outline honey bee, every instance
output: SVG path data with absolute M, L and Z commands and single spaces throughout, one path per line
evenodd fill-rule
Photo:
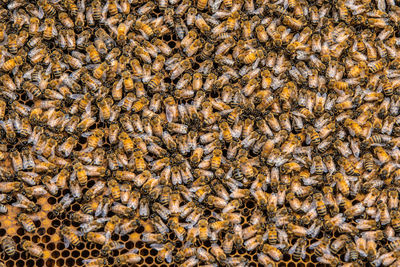
M 87 52 L 91 60 L 94 64 L 99 64 L 101 60 L 100 53 L 99 53 L 94 45 L 89 45 L 86 49 Z
M 172 260 L 172 253 L 175 247 L 171 242 L 169 242 L 163 245 L 153 244 L 151 246 L 159 251 L 157 257 L 158 261 L 162 261 L 164 260 L 168 263 L 170 263 Z
M 106 236 L 103 234 L 96 232 L 89 232 L 83 235 L 84 239 L 88 241 L 89 242 L 101 245 L 104 245 L 106 242 Z
M 10 236 L 7 235 L 3 237 L 1 241 L 1 246 L 2 248 L 8 256 L 11 256 L 15 254 L 17 247 L 16 243 L 15 242 Z
M 15 68 L 23 64 L 23 58 L 21 56 L 17 56 L 15 57 L 10 59 L 4 62 L 2 66 L 3 71 L 9 72 L 13 70 Z
M 69 244 L 71 244 L 76 247 L 77 246 L 80 244 L 80 240 L 79 237 L 71 227 L 63 226 L 62 226 L 60 230 L 60 232 L 64 239 L 66 244 L 66 247 L 69 247 Z
M 39 258 L 41 258 L 43 255 L 43 249 L 38 245 L 28 240 L 23 240 L 21 244 L 21 247 L 26 251 L 32 256 Z
M 141 256 L 135 252 L 139 252 L 138 251 L 134 249 L 134 250 L 129 251 L 126 253 L 122 255 L 116 257 L 116 260 L 117 264 L 135 264 L 140 262 L 141 260 Z
M 28 215 L 24 213 L 20 213 L 17 217 L 18 221 L 22 224 L 23 228 L 28 232 L 34 232 L 36 229 L 36 227 L 33 221 Z
M 78 181 L 81 186 L 83 186 L 87 184 L 87 174 L 85 169 L 84 168 L 82 163 L 78 162 L 73 165 L 73 166 L 75 173 L 76 171 L 76 176 Z
M 52 5 L 46 0 L 40 0 L 38 4 L 42 7 L 44 12 L 48 15 L 50 16 L 54 16 L 56 12 L 56 10 L 53 5 Z

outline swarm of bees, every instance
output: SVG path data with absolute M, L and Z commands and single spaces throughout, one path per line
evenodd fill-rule
M 182 266 L 272 266 L 289 258 L 295 262 L 313 261 L 331 266 L 400 266 L 400 220 L 399 201 L 400 179 L 400 40 L 396 33 L 400 26 L 400 8 L 395 0 L 340 0 L 336 1 L 270 0 L 38 0 L 2 0 L 0 11 L 0 214 L 8 217 L 10 208 L 19 210 L 13 218 L 27 234 L 38 231 L 35 221 L 42 208 L 37 199 L 58 197 L 47 217 L 67 220 L 56 232 L 67 248 L 78 248 L 87 242 L 101 247 L 101 256 L 82 260 L 88 266 L 148 265 L 137 249 L 128 249 L 116 237 L 130 236 L 141 228 L 139 240 L 157 252 L 155 263 Z M 33 259 L 47 258 L 43 245 L 26 238 L 17 243 L 9 233 L 0 239 L 4 257 L 11 257 L 20 250 Z M 77 203 L 80 210 L 70 210 Z

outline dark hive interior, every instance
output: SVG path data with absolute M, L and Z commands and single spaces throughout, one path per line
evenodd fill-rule
M 9 1 L 1 0 L 0 10 L 0 222 L 1 266 L 215 266 L 400 266 L 400 215 L 399 211 L 400 145 L 400 65 L 399 44 L 400 9 L 396 0 L 341 0 L 337 1 L 265 0 L 168 0 L 151 1 L 131 0 L 69 0 Z

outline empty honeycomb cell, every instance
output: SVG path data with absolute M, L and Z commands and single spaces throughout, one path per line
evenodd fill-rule
M 85 258 L 89 257 L 90 253 L 88 250 L 82 250 L 81 252 L 81 256 Z
M 149 252 L 147 249 L 144 249 L 140 250 L 140 255 L 145 256 L 146 256 L 150 253 Z
M 145 263 L 148 264 L 152 264 L 154 261 L 153 257 L 146 257 L 145 259 Z
M 21 236 L 23 236 L 25 232 L 26 231 L 22 228 L 18 228 L 17 230 L 17 234 Z
M 55 265 L 55 260 L 53 259 L 47 259 L 46 261 L 46 265 L 47 267 L 51 267 Z
M 49 239 L 48 241 L 44 241 L 44 242 L 48 242 L 50 239 L 50 237 L 48 235 L 44 236 L 44 235 L 46 232 L 46 228 L 42 227 L 41 227 L 36 230 L 38 231 L 36 231 L 38 235 L 42 236 L 42 239 L 46 239 L 49 238 Z
M 22 260 L 17 260 L 19 261 L 15 261 L 17 262 L 15 263 L 17 267 L 21 267 L 25 266 L 25 262 Z
M 98 257 L 100 254 L 99 250 L 92 250 L 90 253 L 91 256 L 94 257 Z
M 70 253 L 68 250 L 65 250 L 61 252 L 62 257 L 66 258 L 69 257 Z
M 37 235 L 33 235 L 31 239 L 33 242 L 38 243 L 38 242 L 40 239 L 41 238 Z
M 54 250 L 56 246 L 55 245 L 55 244 L 51 242 L 47 244 L 46 245 L 46 249 L 50 251 Z
M 283 260 L 286 262 L 291 260 L 291 256 L 289 254 L 285 253 L 283 255 Z
M 76 258 L 76 265 L 81 266 L 83 265 L 83 258 Z
M 31 260 L 27 260 L 26 263 L 25 267 L 26 266 L 34 266 L 35 262 L 36 261 L 29 259 Z
M 144 247 L 145 244 L 143 242 L 139 241 L 135 243 L 135 247 L 139 249 L 143 247 Z
M 75 264 L 75 259 L 73 258 L 67 258 L 66 261 L 66 265 L 69 266 L 74 266 Z
M 59 266 L 64 266 L 65 260 L 62 258 L 56 260 L 56 264 Z
M 75 204 L 73 205 L 72 206 L 72 210 L 75 212 L 80 210 L 80 208 L 79 204 Z
M 48 199 L 47 197 L 47 202 L 52 205 L 54 205 L 57 201 L 55 197 L 49 197 Z
M 125 247 L 129 250 L 134 248 L 135 246 L 134 242 L 129 241 L 125 243 Z
M 78 258 L 80 256 L 80 252 L 75 250 L 71 252 L 71 256 L 74 258 Z
M 153 256 L 157 256 L 158 253 L 156 249 L 151 249 L 150 251 L 150 255 Z
M 57 219 L 53 219 L 51 224 L 54 228 L 58 228 L 61 224 L 60 220 Z
M 64 243 L 58 243 L 56 246 L 59 251 L 60 249 L 60 251 L 65 249 L 65 247 Z
M 58 258 L 60 256 L 60 252 L 56 250 L 52 252 L 51 255 L 53 258 Z

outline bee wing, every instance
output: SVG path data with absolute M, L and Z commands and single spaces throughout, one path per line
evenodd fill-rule
M 101 215 L 102 213 L 103 207 L 103 203 L 100 203 L 97 208 L 95 212 L 95 216 L 97 217 Z
M 381 212 L 378 210 L 376 214 L 375 221 L 378 222 L 379 222 L 379 221 L 381 217 Z
M 67 249 L 70 245 L 70 241 L 64 234 L 63 238 L 65 245 L 65 246 Z
M 52 33 L 53 37 L 54 37 L 58 36 L 58 31 L 56 27 L 54 26 L 52 29 Z
M 109 231 L 105 233 L 106 240 L 105 243 L 108 243 L 111 237 L 111 231 L 110 233 Z
M 314 174 L 316 170 L 316 165 L 314 160 L 312 164 L 310 167 L 310 174 Z
M 46 27 L 46 26 L 43 22 L 42 26 L 41 24 L 38 30 L 38 32 L 43 32 Z
M 18 202 L 12 203 L 12 206 L 25 209 L 26 207 L 27 209 L 27 206 L 22 204 L 21 203 L 17 201 Z
M 306 255 L 306 245 L 303 245 L 302 250 L 301 256 L 303 260 L 305 259 Z
M 351 250 L 347 249 L 344 258 L 345 256 L 345 261 L 348 262 L 349 260 L 350 255 L 350 251 Z
M 164 248 L 164 244 L 158 244 L 154 243 L 156 244 L 150 244 L 150 247 L 156 249 L 158 251 L 162 250 Z
M 172 253 L 168 253 L 165 257 L 165 259 L 167 263 L 171 263 L 172 261 Z
M 313 249 L 322 243 L 322 241 L 320 240 L 316 242 L 315 242 L 309 246 L 309 249 Z
M 109 3 L 107 0 L 103 8 L 101 14 L 102 12 L 102 17 L 105 18 L 107 14 L 108 10 Z
M 306 232 L 308 236 L 311 236 L 313 233 L 316 227 L 316 225 L 314 222 L 307 230 Z
M 37 14 L 39 19 L 41 20 L 44 16 L 44 12 L 41 6 L 39 6 L 38 9 L 38 14 Z
M 134 248 L 132 249 L 126 253 L 138 253 L 139 251 L 139 249 L 138 248 Z M 121 243 L 117 246 L 123 246 L 121 248 L 125 246 Z
M 292 255 L 295 251 L 298 245 L 298 242 L 297 242 L 288 250 L 288 254 Z

